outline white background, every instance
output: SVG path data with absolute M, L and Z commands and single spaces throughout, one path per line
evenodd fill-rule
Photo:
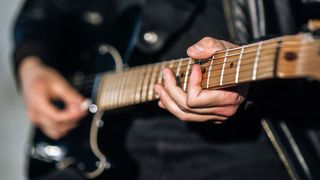
M 24 153 L 28 137 L 30 125 L 26 119 L 24 107 L 20 95 L 18 95 L 13 78 L 11 64 L 12 40 L 12 35 L 11 30 L 16 14 L 20 7 L 23 0 L 0 0 L 0 180 L 21 180 L 25 179 L 24 164 L 25 164 Z

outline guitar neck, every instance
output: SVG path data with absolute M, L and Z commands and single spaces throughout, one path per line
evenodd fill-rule
M 200 60 L 196 60 L 189 58 L 185 58 L 146 65 L 134 67 L 122 72 L 107 72 L 101 76 L 99 90 L 97 94 L 97 102 L 101 110 L 108 110 L 155 100 L 157 97 L 153 89 L 154 85 L 163 83 L 162 72 L 163 68 L 171 68 L 176 78 L 178 84 L 186 93 L 191 70 L 194 64 L 199 64 L 202 69 L 202 88 L 207 89 L 218 89 L 230 86 L 234 86 L 242 83 L 278 77 L 283 76 L 283 72 L 290 76 L 293 70 L 287 68 L 296 68 L 296 63 L 285 68 L 280 73 L 278 70 L 279 66 L 280 60 L 284 58 L 291 59 L 298 55 L 300 48 L 301 36 L 284 36 L 286 37 L 277 38 L 231 49 L 215 53 L 213 57 L 209 59 Z M 280 50 L 287 50 L 285 52 Z

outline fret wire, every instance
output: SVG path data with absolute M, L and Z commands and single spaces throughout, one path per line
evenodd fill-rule
M 115 87 L 116 74 L 111 74 L 110 76 L 111 80 L 109 86 L 108 84 L 107 89 L 113 89 L 114 85 Z M 115 93 L 116 92 L 112 91 L 110 93 L 110 99 L 107 101 L 110 101 L 110 107 L 116 106 L 114 104 Z
M 185 77 L 185 80 L 183 81 L 187 82 L 189 74 L 191 62 L 192 62 L 192 61 L 191 57 L 188 63 L 187 69 Z M 187 87 L 186 83 L 184 83 L 183 89 L 185 92 Z
M 152 70 L 152 66 L 147 66 L 146 72 L 143 84 L 142 90 L 141 101 L 144 102 L 147 100 L 148 85 L 150 78 L 151 74 L 150 76 L 150 71 Z
M 140 68 L 136 68 L 138 72 L 138 76 L 137 78 L 138 80 L 136 85 L 135 96 L 135 103 L 140 103 L 141 101 L 141 97 L 143 82 L 145 76 L 144 75 L 145 65 L 144 67 L 139 69 Z
M 130 97 L 131 99 L 131 94 L 133 94 L 132 90 L 131 92 L 133 82 L 134 72 L 134 71 L 129 69 L 128 72 L 125 89 L 123 103 L 126 104 L 130 104 L 131 100 Z
M 176 76 L 176 77 L 179 76 L 180 71 L 181 67 L 181 65 L 183 60 L 182 57 L 179 61 L 179 63 L 177 67 Z
M 130 104 L 134 104 L 135 101 L 136 87 L 138 77 L 138 73 L 137 69 L 132 69 L 132 76 L 131 74 L 132 79 L 130 80 L 131 84 L 130 89 L 131 87 L 129 99 Z
M 158 73 L 158 67 L 159 69 L 158 65 L 159 66 L 158 64 L 154 64 L 154 65 L 151 77 L 149 88 L 148 96 L 148 100 L 151 100 L 154 95 L 154 90 L 153 90 L 155 82 L 156 77 Z
M 161 84 L 163 77 L 162 78 L 163 74 L 163 71 L 167 62 L 165 61 L 161 63 L 161 67 L 160 72 L 158 78 L 158 82 L 157 80 L 158 84 Z
M 107 74 L 109 75 L 106 75 L 106 78 L 104 82 L 105 84 L 105 88 L 103 90 L 106 95 L 104 100 L 109 103 L 109 107 L 112 106 L 111 100 L 112 98 L 112 94 L 110 93 L 113 93 L 108 90 L 112 88 L 113 79 L 111 74 Z
M 211 73 L 213 65 L 213 62 L 215 61 L 211 60 L 208 72 L 207 86 L 208 89 Z M 216 56 L 213 56 L 213 60 L 214 58 Z
M 121 84 L 121 82 L 119 78 L 121 77 L 122 73 L 118 72 L 115 74 L 115 84 L 114 82 L 115 86 L 115 89 L 117 89 L 117 91 L 114 91 L 113 99 L 112 103 L 113 101 L 113 106 L 117 106 L 118 104 L 117 99 L 118 101 L 119 92 L 119 88 Z
M 239 59 L 237 65 L 236 74 L 235 79 L 235 83 L 238 83 L 239 73 L 242 59 L 244 51 L 244 47 L 246 46 L 242 46 Z
M 260 42 L 257 50 L 256 57 L 254 63 L 253 72 L 252 79 L 255 80 L 256 78 L 257 71 L 259 58 L 260 58 L 260 54 L 262 45 L 262 42 Z
M 108 76 L 102 76 L 101 80 L 100 81 L 100 85 L 97 95 L 98 99 L 97 97 L 97 104 L 99 105 L 102 103 L 99 101 L 104 100 L 106 99 L 106 92 L 105 90 L 106 86 L 106 82 L 105 84 L 107 77 Z
M 226 53 L 226 57 L 225 55 L 224 61 L 222 67 L 222 69 L 220 77 L 220 85 L 224 84 L 223 83 L 223 76 L 225 68 L 225 65 L 227 60 L 228 52 L 229 52 L 227 49 Z
M 123 101 L 125 93 L 125 89 L 127 81 L 127 79 L 129 71 L 126 71 L 122 72 L 123 79 L 122 77 L 121 81 L 122 81 L 119 91 L 121 92 L 119 92 L 118 103 L 120 106 L 123 102 Z
M 175 60 L 170 60 L 170 62 L 169 67 L 172 68 L 173 66 L 173 64 Z

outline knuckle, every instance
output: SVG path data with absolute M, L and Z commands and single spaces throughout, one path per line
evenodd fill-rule
M 178 105 L 179 109 L 185 112 L 189 112 L 191 110 L 189 108 L 184 105 Z
M 186 122 L 187 122 L 191 120 L 189 116 L 187 115 L 181 115 L 178 117 L 181 121 Z
M 211 41 L 215 41 L 215 39 L 209 36 L 206 36 L 204 37 L 200 40 L 208 42 Z
M 190 97 L 188 97 L 186 103 L 188 107 L 192 108 L 196 108 L 198 106 L 198 102 L 196 98 Z
M 233 108 L 229 108 L 228 111 L 227 109 L 224 115 L 229 117 L 234 115 L 237 111 L 237 108 L 235 107 L 231 107 Z

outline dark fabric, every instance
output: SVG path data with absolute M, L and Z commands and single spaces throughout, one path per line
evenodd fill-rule
M 32 180 L 84 180 L 84 178 L 80 176 L 78 172 L 75 170 L 71 168 L 67 168 L 67 169 L 60 171 L 56 171 L 52 172 L 47 175 L 43 176 L 45 177 L 41 177 L 34 179 L 29 179 Z
M 127 48 L 127 40 L 135 36 L 131 33 L 135 26 L 135 15 L 142 13 L 142 24 L 137 44 L 144 43 L 141 35 L 150 30 L 157 32 L 158 28 L 168 34 L 162 37 L 159 33 L 160 45 L 155 48 L 136 46 L 129 64 L 133 66 L 162 60 L 185 57 L 186 48 L 205 36 L 211 36 L 221 39 L 230 40 L 221 1 L 204 0 L 200 1 L 157 1 L 161 5 L 147 1 L 154 11 L 143 11 L 143 1 L 105 1 L 101 0 L 91 1 L 79 0 L 75 1 L 53 0 L 28 0 L 17 20 L 15 28 L 15 41 L 14 62 L 16 70 L 23 58 L 28 55 L 40 56 L 45 63 L 56 68 L 61 72 L 66 75 L 79 71 L 89 74 L 95 71 L 103 71 L 102 66 L 106 69 L 111 69 L 113 65 L 108 58 L 99 52 L 100 45 L 106 43 L 114 43 L 123 55 Z M 250 116 L 234 118 L 224 125 L 218 126 L 210 123 L 186 123 L 179 121 L 166 112 L 159 110 L 156 104 L 134 108 L 129 112 L 132 116 L 125 114 L 121 116 L 133 117 L 130 127 L 125 134 L 125 146 L 136 165 L 135 172 L 130 179 L 238 179 L 287 179 L 288 177 L 279 159 L 273 150 L 259 124 L 259 120 Z M 162 18 L 161 14 L 166 12 L 157 7 L 168 7 L 171 3 L 173 8 L 168 16 L 173 18 L 165 21 L 155 22 L 150 14 L 155 13 L 157 18 Z M 67 179 L 69 173 L 55 172 L 49 177 L 58 177 L 62 179 Z M 112 152 L 118 152 L 117 137 L 111 136 L 115 144 L 109 144 Z M 126 169 L 118 169 L 116 173 L 120 176 L 113 179 L 119 179 L 127 173 Z M 110 159 L 116 159 L 120 155 L 116 153 L 110 153 Z M 122 129 L 113 129 L 116 135 Z M 169 20 L 176 20 L 180 21 L 175 23 Z M 146 53 L 148 48 L 153 49 Z M 111 122 L 110 127 L 115 127 Z M 147 46 L 153 45 L 143 44 Z

